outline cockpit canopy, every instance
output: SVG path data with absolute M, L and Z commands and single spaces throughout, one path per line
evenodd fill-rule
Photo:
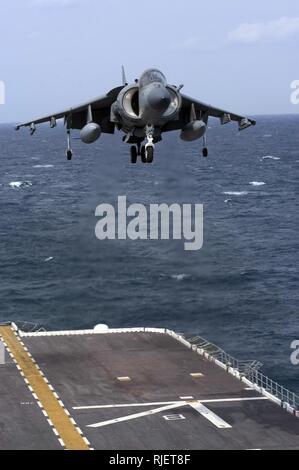
M 160 83 L 165 86 L 167 85 L 167 81 L 166 78 L 162 72 L 161 72 L 157 69 L 150 69 L 145 71 L 142 75 L 140 79 L 140 87 L 145 87 L 150 84 L 153 83 Z

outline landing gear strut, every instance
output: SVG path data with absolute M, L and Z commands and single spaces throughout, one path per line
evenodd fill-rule
M 67 131 L 67 145 L 66 156 L 68 161 L 71 161 L 73 156 L 73 152 L 71 148 L 71 132 L 69 128 Z
M 153 163 L 154 155 L 154 148 L 155 150 L 154 141 L 154 127 L 152 126 L 147 126 L 146 131 L 147 143 L 145 147 L 145 159 L 146 163 Z

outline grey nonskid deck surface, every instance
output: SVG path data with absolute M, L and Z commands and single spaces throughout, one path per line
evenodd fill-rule
M 41 450 L 45 449 L 56 450 L 60 450 L 61 446 L 33 397 L 16 367 L 7 355 L 7 365 L 0 365 L 0 450 Z
M 146 449 L 163 450 L 220 449 L 299 449 L 299 421 L 253 390 L 246 390 L 247 386 L 217 366 L 191 351 L 175 339 L 163 334 L 151 333 L 112 333 L 69 336 L 25 337 L 23 341 L 70 413 L 95 449 L 142 450 Z M 59 448 L 54 435 L 23 383 L 14 365 L 0 366 L 0 417 L 0 448 Z M 203 409 L 197 410 L 199 401 L 214 415 L 207 417 Z M 144 415 L 118 422 L 112 420 L 140 413 Z M 24 401 L 34 403 L 26 407 L 19 404 Z M 129 376 L 130 381 L 118 380 Z M 163 408 L 153 415 L 149 412 Z M 203 374 L 194 378 L 189 374 Z M 3 389 L 9 388 L 8 393 L 3 394 Z M 172 405 L 174 409 L 163 409 Z M 95 424 L 100 427 L 88 427 Z

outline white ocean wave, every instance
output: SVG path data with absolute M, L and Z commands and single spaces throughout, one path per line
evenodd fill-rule
M 261 158 L 263 159 L 261 160 L 267 160 L 267 159 L 271 160 L 275 160 L 276 161 L 280 160 L 280 157 L 270 156 L 265 156 Z
M 21 182 L 23 181 L 16 181 L 18 182 L 13 182 L 9 183 L 9 186 L 13 189 L 28 188 L 32 186 L 32 183 L 27 181 Z
M 249 194 L 248 191 L 227 191 L 229 192 L 225 192 L 222 194 L 229 196 L 245 196 Z
M 44 168 L 46 169 L 55 167 L 53 166 L 55 165 L 46 164 L 44 165 L 35 165 L 34 168 Z
M 172 275 L 171 277 L 173 280 L 182 281 L 190 277 L 189 275 L 185 274 L 180 274 L 176 275 Z
M 271 138 L 272 136 L 272 134 L 266 134 L 262 137 L 265 138 Z
M 256 181 L 248 183 L 252 186 L 258 187 L 266 185 L 266 183 L 264 182 L 257 182 Z
M 44 260 L 45 263 L 48 262 L 52 261 L 54 258 L 53 257 L 49 257 Z

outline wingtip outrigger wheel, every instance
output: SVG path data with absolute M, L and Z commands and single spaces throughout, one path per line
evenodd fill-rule
M 70 149 L 66 151 L 66 156 L 68 161 L 71 161 L 73 156 L 73 154 L 72 149 L 71 151 Z
M 71 161 L 73 156 L 73 152 L 71 148 L 71 132 L 69 128 L 67 131 L 67 145 L 66 156 L 68 161 Z
M 205 134 L 203 138 L 204 146 L 202 152 L 203 157 L 206 158 L 208 157 L 209 153 L 207 145 L 207 139 Z

